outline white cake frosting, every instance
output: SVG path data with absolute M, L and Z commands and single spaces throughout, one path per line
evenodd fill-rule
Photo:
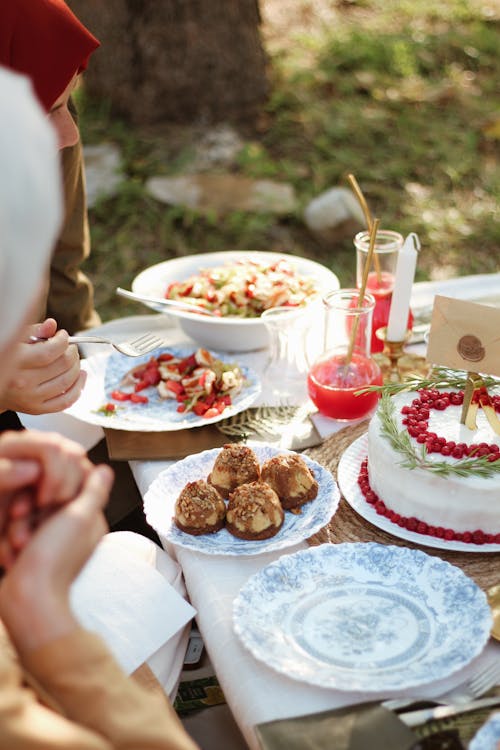
M 488 478 L 474 476 L 462 477 L 455 475 L 442 476 L 432 471 L 419 468 L 411 469 L 401 466 L 406 458 L 392 447 L 387 437 L 382 433 L 380 416 L 378 410 L 370 422 L 368 433 L 368 473 L 370 486 L 387 508 L 402 516 L 417 519 L 435 527 L 443 527 L 460 533 L 480 530 L 488 534 L 500 534 L 500 473 Z M 483 411 L 479 410 L 477 417 L 478 429 L 473 431 L 459 423 L 462 406 L 449 406 L 443 411 L 430 409 L 428 430 L 443 438 L 468 445 L 482 443 L 500 445 L 500 438 L 491 428 Z M 400 393 L 393 397 L 394 415 L 399 431 L 406 429 L 401 412 L 402 407 L 411 403 L 418 393 Z M 429 453 L 426 460 L 433 461 L 456 463 L 458 459 L 438 453 Z M 411 444 L 420 452 L 421 446 L 414 437 L 410 437 Z

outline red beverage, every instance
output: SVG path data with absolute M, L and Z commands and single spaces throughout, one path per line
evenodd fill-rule
M 382 385 L 382 375 L 379 367 L 373 360 L 358 353 L 354 353 L 346 372 L 345 359 L 345 354 L 327 355 L 316 362 L 311 369 L 308 378 L 308 391 L 310 397 L 322 415 L 341 420 L 352 420 L 364 417 L 374 409 L 379 398 L 379 392 L 373 392 L 361 395 L 354 395 L 357 391 L 369 385 Z
M 371 353 L 380 352 L 384 349 L 384 342 L 377 337 L 377 329 L 387 327 L 392 299 L 398 255 L 403 244 L 404 238 L 400 233 L 389 230 L 379 230 L 376 237 L 374 265 L 369 270 L 366 289 L 375 299 L 375 306 L 372 319 L 372 333 L 370 347 Z M 360 287 L 364 271 L 370 243 L 370 234 L 365 231 L 357 234 L 354 239 L 354 244 L 356 248 L 356 276 L 358 289 Z M 413 318 L 410 311 L 408 322 L 408 329 L 412 328 Z
M 372 324 L 371 353 L 383 351 L 384 343 L 376 334 L 377 330 L 387 326 L 389 317 L 392 300 L 392 293 L 394 285 L 394 277 L 391 273 L 382 272 L 380 282 L 375 272 L 371 272 L 368 276 L 367 285 L 367 290 L 372 294 L 375 299 L 375 307 L 373 313 Z M 406 329 L 411 330 L 413 322 L 413 316 L 410 310 Z
M 367 283 L 367 290 L 372 294 L 375 299 L 375 307 L 373 312 L 372 325 L 371 348 L 371 353 L 383 351 L 384 342 L 377 337 L 376 333 L 379 328 L 386 327 L 388 322 L 394 284 L 394 277 L 392 273 L 386 272 L 382 272 L 379 280 L 377 273 L 374 271 L 369 273 Z
M 368 274 L 367 283 L 367 290 L 374 296 L 376 300 L 385 298 L 393 292 L 395 278 L 393 274 L 386 271 L 381 271 L 379 280 L 377 271 L 372 271 Z

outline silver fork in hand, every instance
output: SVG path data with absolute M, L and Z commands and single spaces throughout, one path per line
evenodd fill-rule
M 487 664 L 479 670 L 463 684 L 437 698 L 435 702 L 440 704 L 457 703 L 465 703 L 473 699 L 478 698 L 485 694 L 491 688 L 500 683 L 500 659 L 498 659 Z M 425 699 L 409 698 L 400 699 L 388 700 L 382 703 L 382 706 L 390 710 L 399 710 Z
M 112 345 L 118 352 L 130 357 L 135 357 L 144 355 L 164 345 L 164 343 L 162 339 L 150 333 L 146 333 L 130 341 L 117 343 L 105 338 L 97 336 L 69 336 L 69 344 L 88 344 L 92 343 L 101 344 L 99 343 Z M 45 338 L 30 336 L 30 342 L 35 343 L 48 340 Z

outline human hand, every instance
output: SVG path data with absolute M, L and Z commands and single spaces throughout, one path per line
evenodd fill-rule
M 42 646 L 69 633 L 78 626 L 70 608 L 69 593 L 71 585 L 106 530 L 106 525 L 102 510 L 108 498 L 113 478 L 112 470 L 104 465 L 92 469 L 78 495 L 48 518 L 33 535 L 24 549 L 5 575 L 0 586 L 0 616 L 18 650 L 22 654 Z
M 57 434 L 34 431 L 7 432 L 0 436 L 0 565 L 7 568 L 11 566 L 16 557 L 28 542 L 34 530 L 43 520 L 61 505 L 74 498 L 90 473 L 92 465 L 81 446 Z
M 0 566 L 7 568 L 14 562 L 17 545 L 16 538 L 17 534 L 16 527 L 21 519 L 20 538 L 21 545 L 25 540 L 27 528 L 31 525 L 31 521 L 27 520 L 35 505 L 30 493 L 26 488 L 31 486 L 39 479 L 41 472 L 41 467 L 36 461 L 30 460 L 11 461 L 10 459 L 0 458 Z
M 83 447 L 77 443 L 56 433 L 33 430 L 25 431 L 7 431 L 0 435 L 0 458 L 16 461 L 35 461 L 39 464 L 41 472 L 35 488 L 37 504 L 42 507 L 52 503 L 60 503 L 73 499 L 81 487 L 85 479 L 89 475 L 92 465 Z M 3 488 L 0 483 L 0 497 Z
M 12 410 L 30 414 L 43 414 L 61 411 L 72 405 L 78 398 L 84 386 L 86 375 L 80 368 L 80 361 L 77 347 L 68 343 L 68 335 L 66 331 L 57 329 L 57 322 L 50 318 L 41 323 L 29 326 L 25 333 L 25 341 L 18 344 L 16 355 L 17 361 L 15 372 L 0 399 L 0 410 Z M 30 335 L 48 339 L 46 342 L 28 343 Z

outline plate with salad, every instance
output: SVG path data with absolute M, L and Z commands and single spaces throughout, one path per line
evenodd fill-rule
M 162 348 L 142 357 L 134 358 L 132 368 L 130 358 L 117 353 L 93 355 L 82 361 L 82 368 L 87 371 L 87 381 L 80 398 L 66 413 L 86 422 L 108 428 L 132 431 L 172 431 L 201 426 L 222 420 L 248 408 L 260 394 L 261 386 L 257 374 L 249 368 L 238 364 L 232 356 L 214 353 L 202 348 L 172 347 Z

